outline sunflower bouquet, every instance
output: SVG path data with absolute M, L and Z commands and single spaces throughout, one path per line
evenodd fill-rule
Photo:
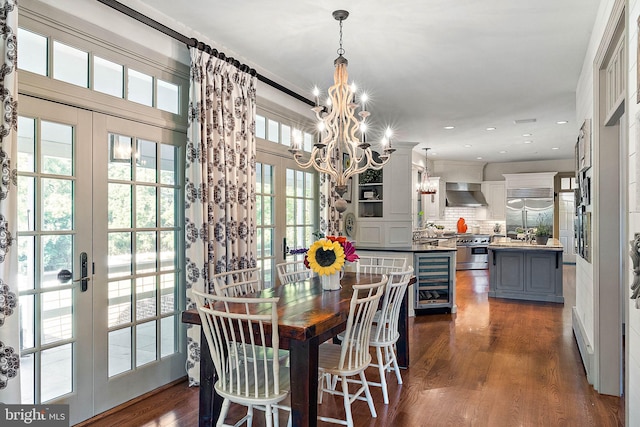
M 344 266 L 345 262 L 353 262 L 360 258 L 355 251 L 355 247 L 343 236 L 326 236 L 326 238 L 315 241 L 308 250 L 304 261 L 305 265 L 320 276 L 333 274 L 340 271 Z

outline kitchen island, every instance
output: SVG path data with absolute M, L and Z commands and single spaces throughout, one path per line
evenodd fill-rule
M 547 245 L 540 245 L 518 241 L 493 242 L 489 244 L 489 297 L 494 297 L 547 302 L 564 303 L 562 280 L 563 280 L 563 247 L 558 239 L 549 239 Z

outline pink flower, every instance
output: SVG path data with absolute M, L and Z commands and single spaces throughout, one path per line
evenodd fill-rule
M 355 262 L 360 257 L 355 253 L 356 249 L 352 244 L 352 243 L 346 240 L 345 241 L 340 243 L 342 244 L 344 250 L 345 256 L 346 261 L 351 262 Z

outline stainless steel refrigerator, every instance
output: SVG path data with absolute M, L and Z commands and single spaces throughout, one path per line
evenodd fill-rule
M 554 198 L 553 189 L 547 188 L 528 188 L 524 189 L 508 189 L 507 194 L 506 217 L 506 232 L 508 237 L 516 238 L 524 230 L 536 228 L 541 223 L 548 224 L 553 231 L 554 215 Z

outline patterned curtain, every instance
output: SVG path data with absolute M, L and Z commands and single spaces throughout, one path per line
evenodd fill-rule
M 0 0 L 0 14 L 1 28 L 0 55 L 2 59 L 0 67 L 0 95 L 3 113 L 0 119 L 0 162 L 2 167 L 0 189 L 0 403 L 20 403 L 19 356 L 20 343 L 19 339 L 20 329 L 18 311 L 17 256 L 15 241 L 17 227 L 17 172 L 16 168 L 17 150 L 17 75 L 16 71 L 17 49 L 18 8 L 15 0 Z
M 191 297 L 191 288 L 203 291 L 214 291 L 209 279 L 214 273 L 256 267 L 255 180 L 255 156 L 256 78 L 232 65 L 203 51 L 193 48 L 191 54 L 189 124 L 186 155 L 185 188 L 185 217 L 187 308 L 194 308 L 195 304 Z M 199 384 L 200 328 L 193 326 L 187 330 L 187 369 L 190 385 Z

